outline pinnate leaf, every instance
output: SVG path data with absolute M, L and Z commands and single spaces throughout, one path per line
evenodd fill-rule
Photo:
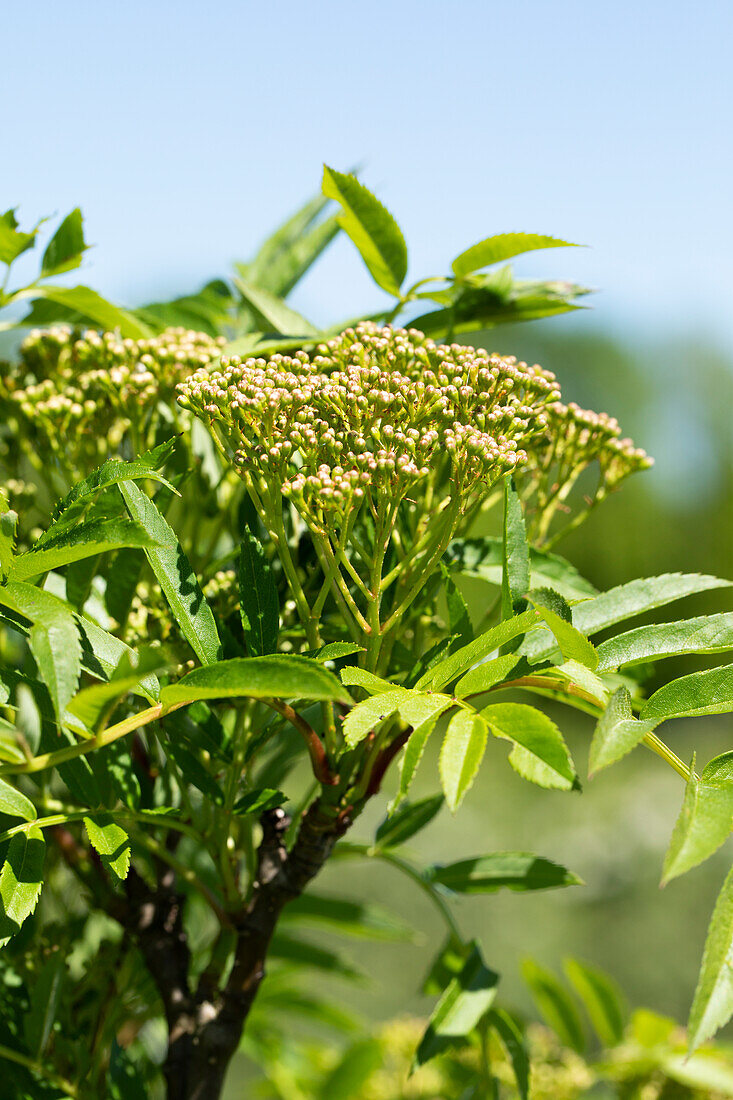
M 130 862 L 130 844 L 129 837 L 125 830 L 108 815 L 96 815 L 92 817 L 84 817 L 84 823 L 91 845 L 100 856 L 103 866 L 119 880 L 124 880 L 129 872 Z
M 55 536 L 59 530 L 59 521 L 72 507 L 96 495 L 105 489 L 126 480 L 149 479 L 160 483 L 173 492 L 177 491 L 158 471 L 171 455 L 175 445 L 175 439 L 171 439 L 129 462 L 110 458 L 82 481 L 77 483 L 64 498 L 56 503 L 52 512 L 52 524 L 34 545 L 38 547 Z
M 45 278 L 75 269 L 81 264 L 83 254 L 88 247 L 84 239 L 82 214 L 80 208 L 75 208 L 63 220 L 49 242 L 44 252 L 41 265 L 41 277 Z
M 564 867 L 549 860 L 530 853 L 520 852 L 499 852 L 447 865 L 433 867 L 430 871 L 430 880 L 458 893 L 466 894 L 491 893 L 503 888 L 521 892 L 555 888 L 582 884 L 582 880 Z
M 644 704 L 640 713 L 640 719 L 653 721 L 656 726 L 667 719 L 678 717 L 691 717 L 699 715 L 717 713 L 727 713 L 733 711 L 733 664 L 699 672 L 693 673 L 668 683 L 656 691 Z
M 733 750 L 718 756 L 709 762 L 698 779 L 695 773 L 693 762 L 680 814 L 675 825 L 664 865 L 663 884 L 684 873 L 705 860 L 716 851 L 728 837 L 733 827 Z
M 598 647 L 599 669 L 603 671 L 631 666 L 649 661 L 692 653 L 715 653 L 733 649 L 733 611 L 676 622 L 643 626 L 609 639 Z
M 529 1094 L 530 1072 L 530 1062 L 529 1055 L 522 1031 L 514 1018 L 502 1009 L 495 1008 L 490 1010 L 488 1018 L 490 1024 L 498 1035 L 506 1051 L 512 1066 L 520 1100 L 528 1100 Z
M 708 931 L 700 973 L 688 1024 L 688 1039 L 690 1051 L 694 1050 L 714 1035 L 717 1030 L 726 1024 L 733 1014 L 733 869 L 728 874 L 717 900 Z
M 508 703 L 491 704 L 481 711 L 481 715 L 495 736 L 507 739 L 514 744 L 509 757 L 510 764 L 523 777 L 544 787 L 559 789 L 571 789 L 576 783 L 576 772 L 565 742 L 557 726 L 544 713 L 526 704 Z
M 488 733 L 486 723 L 480 715 L 462 709 L 455 712 L 449 722 L 440 753 L 439 770 L 442 786 L 448 805 L 452 812 L 456 811 L 475 778 L 486 748 Z
M 521 614 L 502 622 L 430 668 L 417 682 L 416 688 L 442 689 L 500 647 L 536 626 L 538 622 L 538 615 L 532 608 Z
M 570 993 L 554 974 L 531 959 L 525 959 L 522 964 L 522 974 L 538 1010 L 547 1024 L 558 1036 L 563 1044 L 582 1054 L 586 1048 L 586 1038 L 578 1008 Z
M 613 695 L 597 724 L 592 740 L 589 757 L 589 774 L 592 775 L 620 759 L 638 745 L 655 726 L 654 721 L 642 721 L 633 716 L 631 697 L 627 687 L 622 685 Z
M 577 628 L 587 635 L 593 634 L 610 626 L 692 594 L 722 587 L 730 587 L 733 582 L 708 575 L 669 573 L 654 577 L 637 579 L 604 592 L 578 605 L 573 611 L 573 621 Z
M 404 805 L 399 811 L 384 820 L 377 830 L 375 839 L 375 843 L 378 848 L 387 848 L 399 846 L 404 843 L 431 822 L 441 809 L 444 801 L 442 795 L 435 795 L 417 802 Z
M 355 244 L 375 282 L 388 293 L 398 297 L 407 271 L 407 250 L 403 235 L 393 217 L 372 193 L 353 175 L 340 173 L 324 165 L 323 186 L 324 195 L 340 203 L 344 212 L 338 216 L 339 224 Z
M 45 846 L 42 830 L 35 825 L 15 835 L 11 839 L 0 874 L 0 946 L 4 945 L 20 928 L 24 922 L 35 910 L 42 889 Z
M 572 622 L 572 614 L 568 604 L 559 594 L 550 589 L 539 589 L 530 593 L 530 601 L 552 632 L 565 659 L 577 661 L 594 671 L 598 664 L 598 654 L 594 646 Z
M 606 973 L 570 957 L 564 964 L 565 973 L 583 1003 L 594 1028 L 605 1047 L 611 1047 L 622 1041 L 627 1012 L 623 997 L 615 982 Z
M 213 664 L 221 655 L 221 645 L 214 617 L 192 568 L 173 531 L 150 498 L 132 481 L 121 481 L 119 487 L 132 518 L 142 524 L 155 540 L 156 547 L 145 547 L 145 554 L 183 635 L 203 665 Z
M 241 544 L 238 565 L 238 576 L 241 618 L 248 652 L 250 656 L 259 656 L 276 652 L 279 629 L 279 606 L 277 590 L 269 561 L 260 542 L 249 528 L 245 528 Z
M 431 1016 L 415 1057 L 415 1064 L 419 1066 L 468 1037 L 493 1004 L 500 976 L 488 968 L 483 960 L 480 949 L 476 943 L 472 943 L 470 952 L 459 973 L 451 979 Z
M 81 644 L 75 618 L 70 608 L 60 599 L 51 593 L 22 582 L 13 582 L 0 589 L 0 602 L 31 621 L 32 625 L 28 638 L 30 648 L 37 665 L 39 674 L 48 688 L 57 717 L 61 719 L 68 703 L 76 692 L 81 668 Z
M 490 265 L 505 261 L 526 252 L 550 248 L 567 247 L 579 247 L 573 243 L 549 236 L 537 234 L 516 232 L 500 234 L 487 238 L 475 244 L 457 256 L 452 265 L 453 272 L 459 278 Z
M 520 498 L 511 475 L 506 475 L 504 479 L 504 518 L 502 556 L 502 619 L 510 619 L 512 615 L 520 613 L 525 610 L 527 604 L 525 598 L 530 586 L 530 558 L 523 512 Z
M 236 658 L 195 669 L 180 680 L 163 688 L 160 697 L 165 708 L 175 703 L 206 699 L 249 697 L 254 698 L 299 698 L 315 700 L 332 700 L 348 703 L 352 700 L 336 677 L 316 661 L 299 655 L 282 654 L 250 658 Z
M 153 547 L 157 545 L 155 538 L 138 522 L 121 519 L 112 519 L 79 524 L 70 530 L 60 533 L 56 538 L 44 542 L 40 548 L 34 547 L 14 559 L 9 575 L 12 580 L 23 581 L 81 560 L 125 547 Z
M 0 813 L 13 817 L 20 817 L 29 822 L 37 819 L 37 812 L 32 802 L 20 791 L 0 778 Z

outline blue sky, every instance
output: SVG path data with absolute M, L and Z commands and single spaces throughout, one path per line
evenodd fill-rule
M 733 348 L 733 255 L 730 43 L 733 30 L 733 5 L 726 2 L 588 2 L 375 0 L 368 4 L 167 0 L 115 3 L 38 0 L 7 13 L 4 63 L 3 202 L 20 205 L 28 219 L 81 204 L 95 249 L 87 262 L 84 280 L 119 301 L 134 304 L 157 295 L 185 292 L 251 251 L 270 228 L 318 186 L 322 161 L 342 169 L 361 161 L 364 178 L 399 219 L 407 238 L 414 277 L 442 272 L 456 253 L 483 235 L 517 229 L 547 233 L 592 246 L 585 250 L 539 253 L 518 265 L 525 274 L 568 276 L 601 289 L 592 322 L 657 336 L 706 332 Z M 347 242 L 340 243 L 300 289 L 293 304 L 319 321 L 331 322 L 381 301 Z

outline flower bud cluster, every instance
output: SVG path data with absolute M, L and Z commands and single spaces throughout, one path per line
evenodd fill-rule
M 179 404 L 190 409 L 225 436 L 244 478 L 291 499 L 311 527 L 319 530 L 340 525 L 367 497 L 375 510 L 385 501 L 397 504 L 420 484 L 444 482 L 463 499 L 528 461 L 527 449 L 547 432 L 547 406 L 561 396 L 554 375 L 537 367 L 460 345 L 438 345 L 416 330 L 384 328 L 365 322 L 317 348 L 311 357 L 304 352 L 265 359 L 223 359 L 218 371 L 199 370 L 178 386 Z
M 9 409 L 71 466 L 83 472 L 85 465 L 117 450 L 132 425 L 141 439 L 155 417 L 160 404 L 173 405 L 175 384 L 194 370 L 208 366 L 218 358 L 223 338 L 216 340 L 207 335 L 180 328 L 169 329 L 157 337 L 135 340 L 112 333 L 78 332 L 64 325 L 45 331 L 33 330 L 22 344 L 20 364 L 0 377 L 0 397 L 9 403 Z
M 654 462 L 643 449 L 636 447 L 630 438 L 622 438 L 621 429 L 616 419 L 606 414 L 583 409 L 573 402 L 567 405 L 555 401 L 548 410 L 548 431 L 545 441 L 545 453 L 538 453 L 538 465 L 554 460 L 570 474 L 576 474 L 594 461 L 598 462 L 600 470 L 600 491 L 604 495 L 633 473 L 650 467 Z

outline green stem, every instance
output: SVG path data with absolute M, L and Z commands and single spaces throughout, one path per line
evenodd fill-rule
M 602 713 L 605 709 L 605 704 L 590 693 L 573 684 L 538 675 L 522 677 L 496 685 L 492 690 L 503 690 L 519 687 L 537 688 L 574 696 L 598 708 Z M 692 775 L 691 769 L 658 737 L 653 733 L 647 733 L 642 740 L 644 744 L 673 768 L 688 783 Z
M 78 1098 L 80 1094 L 75 1085 L 59 1075 L 47 1070 L 35 1060 L 19 1051 L 0 1045 L 0 1057 L 24 1067 L 46 1080 L 55 1087 L 59 1088 L 72 1098 Z
M 178 701 L 167 708 L 159 703 L 112 726 L 86 741 L 57 751 L 39 755 L 23 762 L 7 764 L 0 767 L 0 775 L 25 774 L 39 772 L 66 762 L 77 757 L 104 747 L 134 731 L 157 720 L 163 715 L 190 704 L 193 700 Z
M 379 859 L 390 864 L 407 876 L 428 896 L 440 914 L 451 934 L 459 941 L 463 943 L 463 935 L 447 903 L 436 888 L 428 881 L 424 877 L 418 868 L 391 852 L 358 844 L 347 844 L 342 842 L 337 850 L 345 854 L 363 855 L 369 858 Z

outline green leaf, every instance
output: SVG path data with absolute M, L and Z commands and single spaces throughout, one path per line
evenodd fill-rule
M 39 674 L 48 688 L 57 717 L 61 720 L 67 705 L 76 692 L 81 668 L 81 644 L 74 615 L 64 602 L 50 593 L 22 582 L 13 582 L 0 589 L 0 603 L 29 619 L 33 623 L 29 635 L 29 646 L 38 667 Z
M 663 1073 L 674 1082 L 695 1090 L 696 1095 L 706 1097 L 712 1095 L 729 1096 L 733 1095 L 733 1070 L 728 1049 L 703 1050 L 692 1056 L 681 1054 L 669 1054 L 663 1060 L 660 1067 Z
M 110 815 L 96 815 L 92 817 L 84 817 L 84 823 L 90 843 L 100 857 L 105 870 L 112 872 L 119 880 L 123 880 L 127 877 L 130 866 L 130 843 L 129 836 L 123 828 L 114 822 Z
M 341 682 L 346 686 L 357 686 L 362 688 L 371 695 L 379 695 L 391 690 L 400 690 L 399 685 L 393 684 L 358 666 L 350 665 L 343 668 L 340 673 Z
M 406 796 L 411 785 L 416 770 L 422 757 L 429 737 L 436 725 L 439 715 L 436 714 L 428 718 L 414 729 L 405 746 L 402 758 L 397 795 L 389 807 L 391 813 L 395 809 Z
M 460 709 L 454 713 L 449 722 L 442 746 L 439 761 L 439 772 L 448 807 L 455 813 L 476 775 L 485 751 L 488 734 L 487 725 L 479 715 Z
M 439 865 L 430 869 L 429 880 L 457 893 L 466 894 L 492 893 L 504 888 L 520 892 L 548 889 L 583 884 L 582 880 L 564 867 L 549 860 L 530 853 L 520 852 L 499 852 L 447 865 Z
M 444 563 L 440 561 L 440 566 L 445 590 L 448 619 L 448 630 L 451 636 L 462 644 L 466 644 L 473 640 L 474 633 L 469 612 L 464 598 Z
M 647 734 L 651 733 L 655 726 L 655 722 L 643 722 L 633 716 L 631 695 L 623 684 L 614 693 L 595 727 L 588 763 L 588 774 L 592 775 L 623 757 L 643 741 Z
M 350 704 L 351 698 L 334 675 L 314 660 L 297 655 L 281 654 L 250 658 L 235 658 L 193 670 L 176 683 L 163 688 L 160 695 L 161 703 L 167 708 L 177 702 L 210 699 L 248 697 L 253 698 L 293 698 L 315 700 L 331 700 Z
M 113 519 L 85 523 L 71 529 L 44 543 L 40 549 L 32 548 L 14 559 L 10 573 L 10 579 L 23 581 L 81 560 L 125 547 L 157 547 L 155 539 L 143 526 L 135 521 Z
M 131 516 L 145 527 L 158 544 L 155 548 L 145 547 L 145 554 L 179 626 L 184 636 L 203 665 L 210 665 L 221 657 L 221 645 L 214 617 L 192 568 L 174 533 L 153 502 L 131 481 L 122 481 L 119 487 Z
M 715 713 L 727 713 L 733 711 L 733 665 L 727 665 L 701 672 L 696 672 L 673 681 L 665 685 L 653 694 L 641 708 L 640 719 L 653 721 L 656 726 L 669 718 L 694 716 Z
M 120 700 L 136 689 L 153 674 L 166 671 L 170 665 L 170 660 L 160 648 L 148 647 L 136 652 L 131 651 L 123 653 L 108 682 L 93 685 L 80 691 L 71 701 L 68 706 L 68 711 L 80 719 L 89 731 L 96 731 L 101 723 L 111 712 Z
M 229 287 L 224 281 L 215 279 L 206 284 L 196 293 L 179 297 L 165 302 L 147 303 L 133 311 L 136 317 L 157 330 L 169 327 L 181 327 L 205 332 L 209 335 L 215 337 L 230 326 L 232 321 L 231 312 L 234 300 Z
M 701 863 L 714 853 L 729 836 L 733 827 L 733 752 L 729 751 L 716 757 L 708 763 L 699 779 L 695 774 L 693 761 L 682 807 L 673 831 L 669 849 L 665 858 L 662 884 L 666 883 Z
M 83 615 L 75 615 L 74 618 L 81 637 L 83 667 L 99 680 L 108 680 L 114 673 L 125 653 L 131 662 L 135 660 L 135 651 L 119 639 L 102 628 L 92 620 Z M 158 700 L 160 686 L 156 677 L 150 674 L 140 681 L 139 689 L 132 689 L 134 693 L 140 694 L 148 700 Z
M 599 658 L 595 647 L 571 621 L 572 614 L 566 601 L 557 593 L 550 589 L 539 589 L 530 593 L 529 599 L 552 632 L 565 659 L 577 661 L 593 671 L 597 667 Z
M 283 927 L 292 922 L 322 925 L 335 932 L 352 937 L 387 942 L 399 942 L 412 941 L 414 937 L 413 929 L 379 907 L 369 903 L 357 902 L 347 899 L 308 892 L 288 904 L 282 919 Z
M 356 643 L 334 642 L 323 646 L 316 650 L 309 652 L 308 656 L 322 663 L 339 659 L 360 652 L 364 652 L 364 648 Z
M 363 983 L 364 972 L 354 967 L 344 955 L 315 944 L 300 937 L 290 936 L 281 932 L 276 932 L 268 950 L 268 957 L 326 972 L 340 978 Z
M 24 1034 L 29 1048 L 37 1059 L 41 1059 L 46 1048 L 56 1017 L 66 971 L 66 962 L 63 950 L 56 948 L 43 965 L 30 990 L 30 1009 L 24 1020 Z
M 396 847 L 404 843 L 430 823 L 439 812 L 444 802 L 442 795 L 436 795 L 404 806 L 396 813 L 389 817 L 385 818 L 377 830 L 375 838 L 375 846 L 382 849 Z
M 500 647 L 536 626 L 538 619 L 536 612 L 531 609 L 519 615 L 500 623 L 428 670 L 418 681 L 415 687 L 439 690 L 446 686 Z
M 318 1087 L 317 1100 L 350 1100 L 357 1095 L 383 1063 L 383 1052 L 382 1045 L 377 1039 L 364 1039 L 352 1044 L 346 1051 L 341 1059 Z
M 690 1053 L 712 1036 L 716 1031 L 727 1023 L 733 1012 L 733 869 L 728 874 L 716 903 L 708 931 L 700 973 L 688 1024 L 688 1039 Z
M 11 568 L 15 551 L 15 545 L 18 517 L 17 513 L 9 509 L 7 495 L 0 488 L 0 581 L 4 580 Z
M 627 687 L 622 685 L 612 696 L 598 722 L 594 733 L 590 749 L 588 769 L 591 776 L 603 768 L 619 760 L 634 748 L 654 729 L 655 722 L 637 720 L 633 715 L 631 697 Z
M 324 165 L 323 194 L 340 203 L 344 211 L 338 218 L 339 224 L 355 244 L 375 282 L 384 290 L 396 297 L 400 297 L 400 289 L 407 272 L 407 248 L 401 231 L 392 216 L 373 194 L 364 187 L 355 176 L 338 172 Z
M 79 314 L 86 320 L 98 325 L 106 331 L 118 331 L 122 337 L 129 337 L 133 339 L 143 339 L 151 335 L 151 330 L 137 319 L 133 314 L 114 305 L 86 286 L 64 287 L 45 284 L 40 284 L 23 290 L 14 296 L 15 300 L 29 298 L 46 300 Z
M 82 502 L 110 487 L 123 481 L 134 481 L 144 479 L 149 479 L 160 483 L 172 492 L 177 492 L 173 486 L 158 472 L 172 454 L 176 440 L 170 439 L 151 451 L 146 452 L 133 461 L 128 462 L 110 458 L 82 481 L 77 483 L 63 499 L 55 504 L 51 514 L 52 524 L 36 543 L 36 547 L 53 538 L 58 530 L 59 521 L 74 505 Z
M 253 311 L 263 331 L 283 335 L 314 336 L 319 334 L 319 330 L 276 295 L 260 286 L 254 285 L 236 276 L 233 281 L 246 303 Z
M 253 657 L 276 652 L 279 630 L 279 604 L 277 590 L 271 567 L 261 543 L 249 529 L 245 528 L 241 543 L 238 564 L 238 580 L 240 600 L 240 612 L 248 654 Z
M 449 546 L 445 557 L 451 567 L 465 576 L 475 577 L 497 586 L 501 586 L 503 573 L 503 539 L 486 536 L 475 538 L 455 539 Z M 584 600 L 597 595 L 597 589 L 579 573 L 575 567 L 559 555 L 530 547 L 530 572 L 535 584 L 552 588 L 569 601 Z
M 37 817 L 37 813 L 33 804 L 23 793 L 0 778 L 0 813 L 13 817 L 18 817 L 28 821 L 34 821 Z
M 469 1036 L 481 1019 L 491 1007 L 495 997 L 499 976 L 484 964 L 478 944 L 472 943 L 471 952 L 458 975 L 451 980 L 431 1016 L 426 1030 L 420 1042 L 415 1058 L 415 1064 L 420 1067 L 432 1058 L 455 1045 L 455 1040 L 462 1040 Z
M 18 231 L 18 224 L 14 210 L 10 209 L 0 216 L 0 262 L 9 265 L 21 254 L 34 246 L 37 233 L 41 222 L 30 232 Z
M 527 252 L 549 248 L 568 247 L 580 247 L 575 244 L 549 236 L 527 233 L 505 233 L 484 239 L 463 252 L 453 261 L 452 270 L 457 277 L 461 278 L 484 267 L 498 263 Z
M 80 209 L 76 208 L 64 218 L 48 244 L 43 255 L 41 267 L 41 278 L 57 275 L 79 267 L 82 261 L 82 256 L 88 247 L 84 239 L 82 214 Z
M 547 1024 L 557 1035 L 563 1044 L 582 1054 L 586 1048 L 586 1038 L 578 1009 L 570 993 L 552 972 L 542 967 L 531 959 L 525 959 L 522 963 L 522 974 L 540 1014 Z
M 526 595 L 530 586 L 530 559 L 524 517 L 520 498 L 511 474 L 504 477 L 504 518 L 502 550 L 502 619 L 506 620 L 524 611 L 527 606 Z
M 506 1051 L 512 1067 L 520 1100 L 528 1100 L 529 1094 L 530 1072 L 530 1060 L 523 1033 L 515 1020 L 504 1009 L 490 1009 L 488 1021 L 498 1035 Z
M 455 684 L 454 693 L 458 698 L 465 698 L 471 695 L 483 693 L 505 680 L 522 659 L 517 654 L 506 654 L 483 663 L 472 669 Z
M 216 805 L 222 805 L 224 801 L 224 795 L 219 785 L 196 754 L 180 743 L 174 738 L 169 738 L 167 745 L 167 752 L 174 761 L 181 773 L 184 781 L 197 789 L 208 799 Z
M 42 830 L 35 825 L 15 835 L 11 839 L 0 874 L 0 946 L 4 945 L 20 928 L 26 919 L 34 912 L 42 889 L 45 846 Z
M 343 725 L 343 733 L 347 745 L 352 748 L 358 744 L 374 729 L 397 711 L 400 694 L 400 690 L 394 690 L 371 696 L 355 705 L 344 718 Z
M 329 202 L 321 194 L 307 203 L 271 235 L 264 243 L 251 263 L 235 266 L 242 276 L 253 283 L 285 298 L 328 246 L 340 230 L 336 216 L 317 223 L 317 219 Z
M 622 994 L 616 984 L 607 974 L 576 959 L 569 958 L 564 961 L 565 974 L 575 989 L 583 1004 L 594 1028 L 604 1047 L 609 1048 L 622 1042 L 627 1013 Z
M 611 589 L 575 607 L 573 611 L 573 620 L 576 627 L 586 635 L 590 635 L 624 620 L 664 605 L 689 595 L 713 589 L 731 586 L 732 582 L 707 575 L 671 573 L 654 577 L 635 580 Z
M 235 815 L 242 816 L 249 814 L 259 815 L 268 810 L 282 806 L 288 800 L 282 791 L 269 788 L 261 788 L 248 791 L 235 802 L 232 811 Z
M 605 671 L 627 667 L 650 661 L 691 653 L 716 653 L 733 649 L 733 611 L 669 623 L 642 626 L 605 641 L 598 647 L 599 671 Z
M 560 731 L 554 723 L 542 712 L 526 704 L 508 703 L 499 703 L 488 706 L 481 711 L 481 715 L 495 736 L 507 739 L 514 744 L 509 756 L 510 765 L 523 777 L 544 787 L 569 790 L 576 784 L 577 777 L 573 763 Z

